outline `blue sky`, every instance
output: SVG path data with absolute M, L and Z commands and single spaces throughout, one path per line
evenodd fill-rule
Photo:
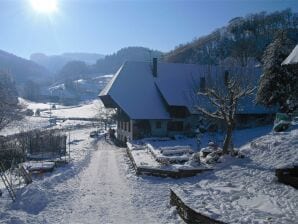
M 205 35 L 218 28 L 227 24 L 229 20 L 237 16 L 244 16 L 250 13 L 265 11 L 269 12 L 289 8 L 298 13 L 298 4 L 296 0 L 192 0 L 179 1 L 175 0 L 123 0 L 119 1 L 87 0 L 58 0 L 58 9 L 55 13 L 49 14 L 37 13 L 32 7 L 29 0 L 0 0 L 0 49 L 13 53 L 19 56 L 28 58 L 31 53 L 40 52 L 48 54 L 58 54 L 64 52 L 84 52 L 110 54 L 123 47 L 132 46 L 142 46 L 165 51 L 169 51 L 179 44 L 188 42 L 199 36 Z

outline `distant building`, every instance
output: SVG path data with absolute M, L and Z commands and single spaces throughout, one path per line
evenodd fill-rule
M 298 78 L 298 43 L 296 46 L 289 55 L 282 63 L 281 65 L 286 67 L 288 71 L 292 73 L 296 78 L 296 85 L 293 86 L 297 86 Z M 293 116 L 298 116 L 298 98 L 297 100 L 298 92 L 298 88 L 296 87 L 295 91 L 296 91 L 293 95 L 297 96 L 296 97 L 296 101 L 294 100 L 293 112 Z
M 173 136 L 179 134 L 191 134 L 197 128 L 198 114 L 196 108 L 197 105 L 205 105 L 207 101 L 197 96 L 196 90 L 200 89 L 203 91 L 207 80 L 222 72 L 222 68 L 215 66 L 206 66 L 191 64 L 165 63 L 159 63 L 154 58 L 153 63 L 147 62 L 128 62 L 124 63 L 104 89 L 100 92 L 99 96 L 106 108 L 117 108 L 117 139 L 123 142 L 146 137 L 154 137 Z M 260 117 L 272 113 L 263 107 L 255 105 L 253 96 L 243 102 L 239 105 L 238 110 L 239 115 L 253 117 L 258 116 Z M 257 76 L 259 77 L 261 71 L 258 69 Z

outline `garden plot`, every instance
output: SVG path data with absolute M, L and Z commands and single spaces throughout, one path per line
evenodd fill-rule
M 154 147 L 149 143 L 146 145 L 148 149 L 152 154 L 156 161 L 160 162 L 159 163 L 168 165 L 169 164 L 179 164 L 184 163 L 190 160 L 191 156 L 194 152 L 189 145 L 183 146 L 164 147 L 156 148 Z
M 150 168 L 159 167 L 160 165 L 155 159 L 152 154 L 150 154 L 149 150 L 145 147 L 135 148 L 131 149 L 133 148 L 130 146 L 128 146 L 128 150 L 129 150 L 134 160 L 135 164 L 137 167 L 141 167 Z
M 189 144 L 184 146 L 182 145 L 170 146 L 166 146 L 155 148 L 149 143 L 140 145 L 128 143 L 128 147 L 127 151 L 130 158 L 131 159 L 137 174 L 143 174 L 156 176 L 177 178 L 193 176 L 197 174 L 210 169 L 211 168 L 196 162 L 191 162 L 194 158 L 194 151 Z M 158 144 L 155 140 L 155 145 Z M 164 146 L 165 142 L 162 141 Z

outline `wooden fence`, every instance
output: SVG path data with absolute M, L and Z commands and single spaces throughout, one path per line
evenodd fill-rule
M 176 206 L 177 211 L 180 216 L 186 223 L 191 224 L 223 224 L 225 223 L 211 218 L 194 210 L 184 203 L 182 199 L 178 197 L 172 189 L 171 188 L 170 195 L 170 204 L 174 206 Z

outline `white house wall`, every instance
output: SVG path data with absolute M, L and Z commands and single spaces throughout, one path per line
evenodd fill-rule
M 133 138 L 133 131 L 132 133 L 133 127 L 133 123 L 131 120 L 126 122 L 122 121 L 117 121 L 117 139 L 123 142 L 125 141 L 125 137 L 126 139 L 127 140 L 132 140 Z

